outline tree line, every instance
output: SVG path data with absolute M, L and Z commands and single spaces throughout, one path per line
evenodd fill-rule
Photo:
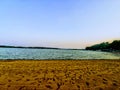
M 91 45 L 93 46 L 86 47 L 86 50 L 95 50 L 108 51 L 120 51 L 120 40 L 115 40 L 111 43 L 107 42 L 103 42 L 99 44 Z

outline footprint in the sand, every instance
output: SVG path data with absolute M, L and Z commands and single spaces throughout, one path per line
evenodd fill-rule
M 114 82 L 113 81 L 113 86 L 118 86 L 118 84 Z
M 97 88 L 94 89 L 96 90 L 105 90 L 101 87 L 97 87 Z
M 108 84 L 108 80 L 104 78 L 103 79 L 103 84 Z
M 103 81 L 107 81 L 104 77 L 103 80 Z
M 9 82 L 13 81 L 9 79 L 8 82 Z
M 45 85 L 47 88 L 52 89 L 53 89 L 51 85 Z
M 22 86 L 18 89 L 21 90 L 26 89 L 26 87 L 24 86 Z
M 18 79 L 15 81 L 19 81 L 23 79 Z
M 31 76 L 33 77 L 37 77 L 37 75 L 33 75 L 35 76 Z
M 18 90 L 36 90 L 36 87 L 34 86 L 21 86 L 21 88 L 20 86 Z M 38 88 L 38 90 L 39 90 L 39 89 Z
M 39 78 L 35 78 L 34 80 L 39 80 Z
M 26 81 L 30 81 L 30 79 L 26 79 Z
M 89 88 L 90 83 L 89 85 L 89 82 L 86 82 L 86 84 Z

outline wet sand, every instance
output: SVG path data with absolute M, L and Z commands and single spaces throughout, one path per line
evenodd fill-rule
M 120 90 L 120 60 L 43 60 L 39 61 L 35 60 L 36 61 L 30 60 L 19 60 L 11 61 L 7 60 L 9 61 L 0 61 L 0 90 Z

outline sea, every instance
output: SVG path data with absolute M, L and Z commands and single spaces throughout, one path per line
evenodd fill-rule
M 105 52 L 97 51 L 80 50 L 62 49 L 38 49 L 22 48 L 0 48 L 0 60 L 10 60 L 19 59 L 23 60 L 21 59 L 29 60 L 27 59 L 38 60 L 54 60 L 52 59 L 57 60 L 61 60 L 65 59 L 63 60 L 68 60 L 72 59 L 72 60 L 74 59 L 75 60 L 90 59 L 88 60 L 95 59 L 120 59 L 120 53 Z

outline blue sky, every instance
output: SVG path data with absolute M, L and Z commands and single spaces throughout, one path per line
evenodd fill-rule
M 0 0 L 0 44 L 3 45 L 8 45 L 29 46 L 47 46 L 54 47 L 73 48 L 84 48 L 87 46 L 105 41 L 109 41 L 117 39 L 120 39 L 120 0 Z

